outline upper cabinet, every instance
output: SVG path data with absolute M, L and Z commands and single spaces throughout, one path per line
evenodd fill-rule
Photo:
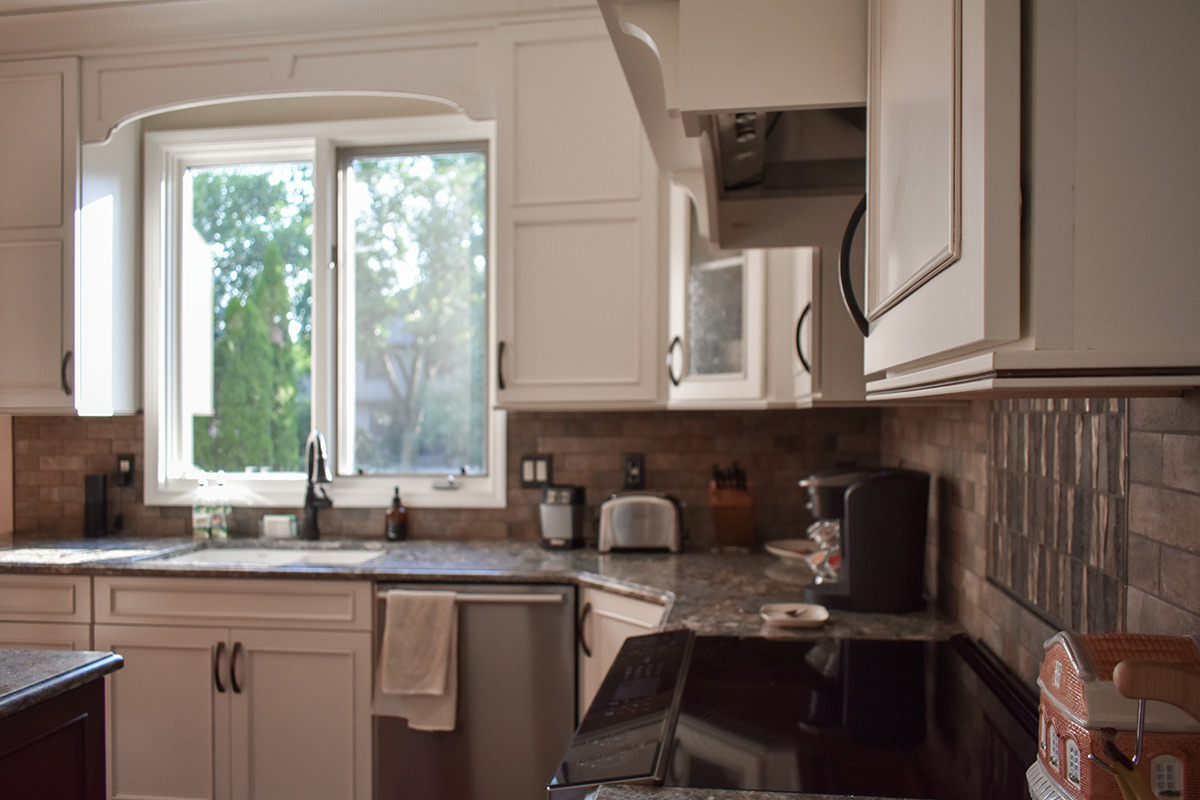
M 753 404 L 764 400 L 766 259 L 764 250 L 716 250 L 699 235 L 695 206 L 685 189 L 676 185 L 671 188 L 669 283 L 669 342 L 666 353 L 669 401 L 671 407 Z
M 80 149 L 79 62 L 75 59 L 48 59 L 0 64 L 0 166 L 3 183 L 0 193 L 0 334 L 9 345 L 0 357 L 0 410 L 22 413 L 71 413 L 109 415 L 138 409 L 135 362 L 136 310 L 131 306 L 136 273 L 133 228 L 137 206 L 137 178 L 130 170 L 114 172 L 110 155 L 121 147 L 134 154 L 137 140 L 129 137 L 105 149 Z
M 0 196 L 0 332 L 6 344 L 0 357 L 0 409 L 17 412 L 73 410 L 75 211 L 79 193 L 79 67 L 76 59 L 50 59 L 0 64 L 0 175 L 4 176 Z
M 834 255 L 821 260 L 828 248 L 803 247 L 736 250 L 716 250 L 699 235 L 694 205 L 688 193 L 676 184 L 671 190 L 669 326 L 666 354 L 670 408 L 748 408 L 835 405 L 864 401 L 861 336 L 841 308 Z M 855 247 L 851 264 L 855 280 L 862 281 L 862 251 Z
M 831 231 L 842 230 L 865 185 L 866 0 L 748 0 L 732 7 L 726 0 L 599 0 L 599 4 L 659 166 L 670 180 L 687 187 L 696 201 L 701 234 L 723 249 L 820 245 Z
M 1200 17 L 1190 3 L 1168 3 L 1151 14 L 1131 6 L 1090 3 L 1023 4 L 1012 0 L 872 0 L 869 151 L 868 272 L 862 305 L 870 327 L 863 359 L 871 398 L 1000 392 L 1151 391 L 1200 383 L 1200 321 L 1191 305 L 1200 292 L 1200 271 L 1194 267 L 1200 234 L 1190 220 L 1200 211 L 1193 191 L 1200 158 L 1188 134 L 1200 125 L 1192 78 L 1200 72 L 1200 55 L 1191 43 L 1200 32 Z
M 498 192 L 496 321 L 498 342 L 498 400 L 503 407 L 650 407 L 662 403 L 662 329 L 665 277 L 660 235 L 660 178 L 611 46 L 598 19 L 510 26 L 503 28 L 497 80 Z

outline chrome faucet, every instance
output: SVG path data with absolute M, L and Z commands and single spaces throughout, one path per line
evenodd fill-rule
M 329 464 L 327 447 L 325 439 L 319 430 L 313 429 L 305 442 L 307 485 L 304 507 L 304 520 L 300 538 L 308 540 L 319 540 L 318 513 L 319 509 L 332 507 L 333 501 L 328 497 L 324 485 L 332 483 L 332 473 Z

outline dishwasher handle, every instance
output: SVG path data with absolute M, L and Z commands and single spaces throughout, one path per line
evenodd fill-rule
M 565 600 L 565 595 L 561 593 L 458 593 L 456 597 L 456 603 L 504 604 L 543 605 L 561 605 Z M 377 597 L 383 600 L 386 596 L 387 590 L 378 592 Z

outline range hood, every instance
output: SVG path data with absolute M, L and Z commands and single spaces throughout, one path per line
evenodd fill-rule
M 694 196 L 702 234 L 720 248 L 827 246 L 837 241 L 865 188 L 867 0 L 716 0 L 598 0 L 660 170 Z

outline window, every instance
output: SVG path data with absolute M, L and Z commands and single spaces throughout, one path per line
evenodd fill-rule
M 1067 739 L 1066 743 L 1067 759 L 1067 778 L 1070 783 L 1077 787 L 1081 786 L 1081 756 L 1079 748 L 1074 739 Z
M 1049 760 L 1052 766 L 1059 767 L 1059 740 L 1055 725 L 1051 724 L 1048 729 L 1049 751 Z
M 412 506 L 498 506 L 504 503 L 504 413 L 492 411 L 490 345 L 490 161 L 493 125 L 454 117 L 422 117 L 404 120 L 154 133 L 146 136 L 146 418 L 149 503 L 190 503 L 200 478 L 219 477 L 234 504 L 291 507 L 303 501 L 304 441 L 312 427 L 326 433 L 337 469 L 330 493 L 338 505 L 382 507 L 397 482 Z
M 1184 791 L 1183 764 L 1182 760 L 1172 755 L 1161 755 L 1151 760 L 1151 772 L 1152 788 L 1157 798 L 1178 798 L 1182 796 Z

